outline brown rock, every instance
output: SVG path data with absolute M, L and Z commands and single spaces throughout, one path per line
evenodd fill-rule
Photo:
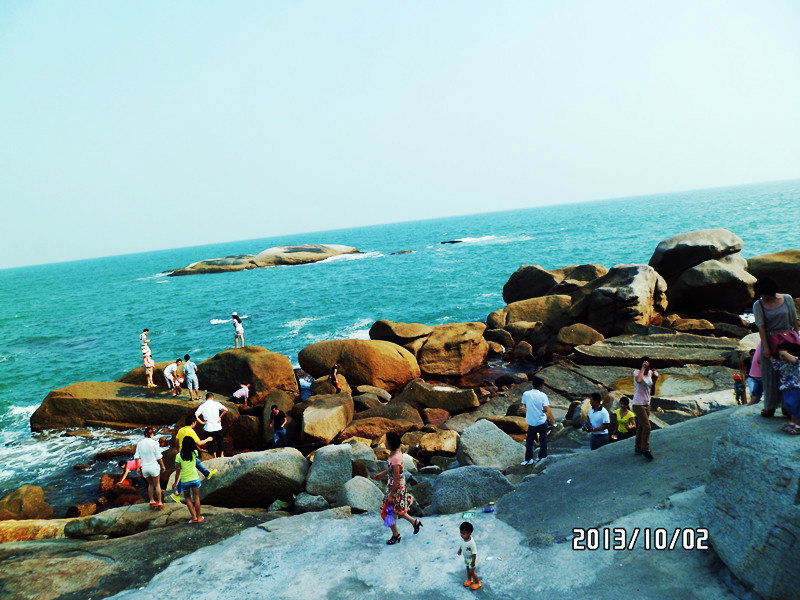
M 338 361 L 342 364 L 341 372 L 352 386 L 371 385 L 389 391 L 400 389 L 409 381 L 420 376 L 419 366 L 413 355 L 407 350 L 393 343 L 379 340 L 356 340 L 349 339 L 321 341 L 304 348 L 297 357 L 303 370 L 315 377 L 320 377 L 328 373 L 332 365 Z
M 462 376 L 479 368 L 485 360 L 488 353 L 488 346 L 482 335 L 486 328 L 485 323 L 455 323 L 435 326 L 432 333 L 426 339 L 417 353 L 417 358 L 420 369 L 423 373 L 435 376 Z
M 416 454 L 419 460 L 428 463 L 433 456 L 454 457 L 458 447 L 459 434 L 455 431 L 451 430 L 439 430 L 434 432 L 426 433 L 422 435 L 417 443 Z
M 15 520 L 4 520 L 0 519 L 0 544 L 12 542 L 22 542 L 34 540 L 53 539 L 57 539 L 64 538 L 64 529 L 67 519 L 53 519 L 41 520 L 37 519 Z
M 530 343 L 521 340 L 514 348 L 511 355 L 511 363 L 518 363 L 528 361 L 533 361 L 534 359 L 533 349 Z
M 489 342 L 499 343 L 506 348 L 513 348 L 515 341 L 512 335 L 506 329 L 487 329 L 484 333 L 484 338 Z
M 312 396 L 309 400 L 308 407 L 302 412 L 302 437 L 305 442 L 328 444 L 342 432 L 352 420 L 354 412 L 352 397 L 346 393 L 328 395 Z
M 444 409 L 434 408 L 424 408 L 422 411 L 422 417 L 425 424 L 432 425 L 438 427 L 442 426 L 450 417 L 450 413 Z
M 129 445 L 124 447 L 105 450 L 97 453 L 94 458 L 97 461 L 106 461 L 114 459 L 119 459 L 132 458 L 135 453 L 136 445 Z
M 789 294 L 796 298 L 800 296 L 800 250 L 793 249 L 780 252 L 758 256 L 747 260 L 747 271 L 757 278 L 768 277 L 777 282 L 779 292 Z
M 48 519 L 52 517 L 53 511 L 49 504 L 44 500 L 44 493 L 41 487 L 28 485 L 24 485 L 0 498 L 0 511 L 4 512 L 7 519 Z M 14 515 L 9 517 L 8 514 Z
M 141 386 L 147 385 L 147 380 L 144 367 L 139 366 L 115 381 L 120 383 L 124 383 Z M 155 364 L 153 376 L 153 382 L 159 387 L 167 389 L 167 384 L 163 373 L 164 369 L 174 360 L 160 361 Z
M 374 323 L 369 332 L 370 339 L 388 341 L 403 346 L 419 338 L 427 338 L 433 331 L 433 327 L 418 323 L 397 323 L 383 319 Z
M 312 395 L 329 394 L 337 393 L 336 389 L 329 379 L 329 376 L 322 376 L 322 377 L 315 379 L 311 386 L 310 390 Z M 343 393 L 344 392 L 352 394 L 352 390 L 343 374 L 337 374 L 337 380 Z
M 366 393 L 353 397 L 354 406 L 355 412 L 361 412 L 383 405 L 384 403 L 376 394 Z
M 424 425 L 421 417 L 418 411 L 410 404 L 398 398 L 388 403 L 359 413 L 355 415 L 355 419 L 362 419 L 375 417 L 379 417 L 394 420 L 402 420 L 411 422 L 414 429 L 421 429 Z
M 254 405 L 263 403 L 266 396 L 274 390 L 281 390 L 293 397 L 299 397 L 299 387 L 291 363 L 287 357 L 281 354 L 272 352 L 260 346 L 247 346 L 243 348 L 225 350 L 198 365 L 198 377 L 203 387 L 230 396 L 240 388 L 240 384 L 250 383 L 250 404 Z
M 69 518 L 82 517 L 92 515 L 97 512 L 97 504 L 92 503 L 90 504 L 86 504 L 76 505 L 70 506 L 67 510 L 66 516 Z
M 524 417 L 520 416 L 489 416 L 484 418 L 496 425 L 499 429 L 508 434 L 526 434 L 528 429 L 527 423 Z
M 474 389 L 462 389 L 444 384 L 430 384 L 421 379 L 416 379 L 408 384 L 392 403 L 386 406 L 390 406 L 395 402 L 407 402 L 429 408 L 436 408 L 443 409 L 449 412 L 461 412 L 481 406 Z
M 404 420 L 392 420 L 380 417 L 369 417 L 353 421 L 341 434 L 344 439 L 356 436 L 372 440 L 379 438 L 389 432 L 395 432 L 402 436 L 414 426 L 412 422 Z
M 489 315 L 487 322 L 491 328 L 504 328 L 508 324 L 520 321 L 533 322 L 542 322 L 554 331 L 573 322 L 569 315 L 572 299 L 566 295 L 549 295 L 511 303 L 504 308 Z
M 648 263 L 663 277 L 668 280 L 687 270 L 697 266 L 706 261 L 721 258 L 740 251 L 743 246 L 743 240 L 728 230 L 719 228 L 693 231 L 673 236 L 659 243 Z
M 583 265 L 575 265 L 553 270 L 546 270 L 538 265 L 523 265 L 511 276 L 503 288 L 503 299 L 507 304 L 532 298 L 545 296 L 551 294 L 557 285 L 562 289 L 561 293 L 567 293 L 567 286 L 559 284 L 570 283 L 573 287 L 578 287 L 582 284 L 595 279 L 607 273 L 607 269 L 601 265 L 585 264 Z
M 676 315 L 667 315 L 662 322 L 663 326 L 685 333 L 690 333 L 698 335 L 709 335 L 715 333 L 715 328 L 713 324 L 704 319 L 694 319 L 682 318 Z
M 581 323 L 577 323 L 560 329 L 557 335 L 557 340 L 564 344 L 572 346 L 592 344 L 604 339 L 603 335 L 587 325 Z

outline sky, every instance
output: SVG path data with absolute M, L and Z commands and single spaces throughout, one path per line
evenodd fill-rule
M 403 221 L 794 178 L 800 175 L 800 2 L 790 1 L 476 1 L 268 1 L 75 2 L 7 0 L 0 3 L 0 268 Z

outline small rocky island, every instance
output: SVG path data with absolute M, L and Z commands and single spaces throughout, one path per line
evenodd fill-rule
M 272 247 L 254 255 L 248 254 L 201 260 L 182 268 L 176 269 L 169 276 L 216 273 L 245 270 L 276 266 L 286 266 L 313 263 L 338 255 L 360 253 L 358 249 L 349 246 L 330 244 L 304 244 Z
M 463 598 L 463 563 L 454 557 L 462 511 L 475 510 L 476 538 L 482 550 L 483 598 L 546 597 L 565 600 L 583 596 L 648 598 L 689 597 L 691 590 L 703 590 L 704 598 L 734 599 L 733 588 L 754 598 L 796 598 L 798 574 L 800 438 L 780 433 L 781 419 L 761 419 L 757 406 L 736 406 L 732 388 L 743 357 L 758 342 L 755 326 L 741 315 L 750 309 L 756 278 L 767 274 L 798 303 L 800 292 L 800 249 L 744 260 L 741 239 L 730 231 L 715 229 L 680 234 L 660 243 L 648 264 L 570 266 L 553 270 L 526 264 L 512 274 L 502 292 L 506 304 L 479 322 L 434 325 L 379 320 L 372 325 L 369 340 L 320 340 L 300 351 L 297 371 L 286 356 L 255 346 L 225 350 L 200 364 L 201 386 L 216 393 L 229 409 L 222 424 L 233 457 L 202 460 L 219 473 L 200 488 L 206 523 L 189 525 L 186 506 L 169 504 L 163 512 L 148 509 L 140 490 L 121 483 L 108 454 L 98 455 L 91 467 L 101 473 L 97 503 L 72 507 L 65 518 L 54 518 L 41 489 L 24 486 L 0 500 L 0 586 L 4 599 L 102 597 L 128 589 L 123 599 L 174 594 L 174 582 L 188 572 L 180 591 L 192 595 L 223 588 L 230 597 L 333 597 L 384 598 L 391 592 L 407 597 Z M 115 382 L 77 383 L 51 392 L 31 418 L 31 429 L 157 426 L 164 454 L 163 488 L 169 488 L 177 448 L 173 434 L 198 403 L 170 396 L 160 371 L 156 370 L 156 389 L 147 388 L 142 366 Z M 661 374 L 651 404 L 655 461 L 648 462 L 633 454 L 632 439 L 613 443 L 590 453 L 584 431 L 589 394 L 598 392 L 612 417 L 621 397 L 632 392 L 632 371 L 647 354 Z M 386 467 L 388 431 L 402 435 L 408 489 L 416 499 L 409 512 L 427 525 L 416 537 L 406 528 L 401 547 L 387 546 L 379 515 L 384 491 L 371 478 Z M 630 551 L 577 552 L 571 548 L 574 528 L 677 531 L 693 545 L 708 531 L 707 546 L 654 552 L 637 543 Z M 520 466 L 527 426 L 520 400 L 534 374 L 542 380 L 558 423 L 549 436 L 549 457 L 535 465 Z M 289 448 L 273 448 L 268 409 L 273 403 L 288 416 Z M 251 408 L 226 400 L 244 380 L 251 382 Z M 335 362 L 341 363 L 337 391 L 326 375 Z M 311 379 L 310 396 L 303 394 L 297 378 Z M 620 575 L 647 572 L 646 585 L 640 578 Z M 68 569 L 51 568 L 70 560 Z

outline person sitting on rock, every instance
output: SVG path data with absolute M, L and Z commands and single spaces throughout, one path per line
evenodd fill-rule
M 630 438 L 636 436 L 636 421 L 634 413 L 630 409 L 630 400 L 626 397 L 622 397 L 619 401 L 620 406 L 615 412 L 617 419 L 617 429 L 615 439 L 618 441 Z
M 595 392 L 590 395 L 590 409 L 588 414 L 589 420 L 585 429 L 591 433 L 590 446 L 590 450 L 595 450 L 609 443 L 609 437 L 610 417 L 607 410 L 602 406 L 600 393 Z

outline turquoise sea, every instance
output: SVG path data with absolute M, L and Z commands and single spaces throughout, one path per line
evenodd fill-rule
M 28 418 L 50 390 L 78 381 L 112 381 L 142 363 L 138 335 L 148 326 L 155 361 L 170 360 L 189 352 L 198 363 L 233 344 L 232 310 L 244 316 L 246 342 L 288 355 L 295 365 L 299 350 L 315 341 L 338 338 L 367 338 L 370 326 L 378 319 L 434 324 L 485 319 L 490 312 L 503 306 L 502 286 L 521 264 L 539 264 L 547 268 L 590 262 L 606 265 L 647 262 L 659 240 L 694 229 L 723 226 L 743 238 L 745 258 L 798 246 L 797 222 L 800 215 L 800 180 L 781 182 L 537 208 L 261 239 L 56 264 L 0 270 L 0 497 L 24 483 L 41 485 L 59 517 L 70 502 L 95 500 L 98 472 L 80 473 L 71 470 L 74 464 L 88 461 L 97 450 L 124 445 L 129 436 L 111 431 L 97 432 L 94 438 L 68 437 L 61 432 L 30 434 Z M 168 278 L 168 271 L 204 258 L 257 252 L 274 245 L 333 242 L 358 247 L 364 254 L 336 257 L 316 264 L 221 274 Z M 449 240 L 463 240 L 457 244 L 440 244 Z

